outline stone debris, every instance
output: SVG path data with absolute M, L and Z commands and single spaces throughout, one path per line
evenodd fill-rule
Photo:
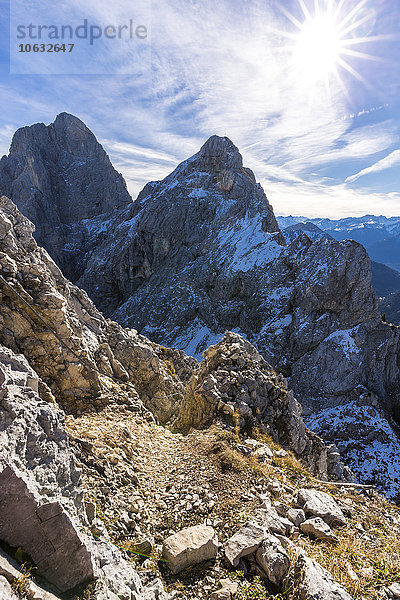
M 256 551 L 255 558 L 257 563 L 265 573 L 266 576 L 269 582 L 279 587 L 289 572 L 290 564 L 290 559 L 287 553 L 283 547 L 279 539 L 268 533 L 264 538 L 262 544 Z
M 211 600 L 233 600 L 235 597 L 238 590 L 238 584 L 228 579 L 221 579 L 220 581 L 221 589 L 214 591 L 211 595 Z
M 201 525 L 186 528 L 168 537 L 164 542 L 162 550 L 162 556 L 167 562 L 168 566 L 173 573 L 178 573 L 190 566 L 198 564 L 202 562 L 215 559 L 219 548 L 217 535 L 212 527 Z
M 256 449 L 254 452 L 254 456 L 260 461 L 258 462 L 265 462 L 270 459 L 273 458 L 273 453 L 271 449 L 266 445 L 264 444 Z
M 312 537 L 333 543 L 334 544 L 338 543 L 339 541 L 338 537 L 332 531 L 328 524 L 319 517 L 315 517 L 305 521 L 300 524 L 300 528 L 302 532 Z
M 331 495 L 322 491 L 314 489 L 303 489 L 298 490 L 297 497 L 297 502 L 299 506 L 301 506 L 307 516 L 314 516 L 322 518 L 327 524 L 344 525 L 348 522 L 347 521 L 340 507 Z

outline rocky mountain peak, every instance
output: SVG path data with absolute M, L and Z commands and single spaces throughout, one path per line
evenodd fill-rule
M 0 162 L 0 191 L 12 199 L 18 207 L 36 226 L 35 238 L 57 262 L 69 278 L 75 281 L 83 267 L 71 254 L 68 244 L 75 235 L 79 238 L 80 253 L 84 253 L 88 242 L 88 232 L 91 228 L 86 221 L 112 211 L 123 209 L 131 205 L 132 201 L 122 177 L 113 167 L 105 151 L 94 135 L 80 119 L 67 113 L 60 113 L 51 125 L 40 123 L 19 129 L 14 135 L 8 156 L 3 156 Z
M 37 149 L 46 152 L 47 147 L 42 147 L 44 138 L 51 144 L 57 143 L 62 145 L 63 149 L 78 153 L 98 150 L 100 146 L 97 141 L 94 135 L 84 123 L 77 117 L 65 112 L 58 114 L 55 121 L 47 126 L 43 123 L 38 123 L 18 129 L 15 133 L 12 140 L 10 148 L 10 155 L 18 154 L 28 149 L 32 150 Z
M 243 165 L 242 157 L 238 149 L 228 137 L 222 137 L 215 135 L 213 135 L 204 143 L 197 155 L 198 160 L 202 162 L 207 167 L 216 170 L 240 169 Z

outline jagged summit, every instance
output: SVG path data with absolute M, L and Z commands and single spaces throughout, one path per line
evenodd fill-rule
M 36 226 L 35 237 L 39 244 L 45 247 L 70 279 L 75 281 L 82 271 L 82 265 L 78 265 L 68 246 L 72 237 L 77 236 L 81 255 L 85 253 L 88 239 L 87 233 L 88 225 L 83 222 L 114 210 L 121 210 L 131 205 L 132 201 L 122 177 L 113 167 L 106 153 L 93 134 L 80 119 L 67 113 L 60 113 L 51 125 L 40 123 L 19 129 L 14 135 L 8 156 L 3 156 L 0 162 L 0 192 L 11 198 L 19 208 Z
M 233 169 L 231 170 L 240 169 L 243 165 L 242 157 L 238 149 L 228 137 L 222 137 L 215 135 L 213 135 L 205 142 L 196 156 L 198 160 L 203 162 L 207 166 L 216 169 L 226 170 Z
M 78 156 L 86 159 L 91 155 L 105 154 L 103 149 L 90 129 L 77 117 L 65 112 L 58 114 L 55 120 L 47 126 L 43 123 L 38 123 L 18 129 L 14 135 L 10 147 L 9 157 L 17 156 L 25 152 L 30 151 L 35 159 L 35 153 L 39 152 L 48 159 L 56 162 L 61 160 L 63 154 L 67 152 L 74 156 Z M 54 156 L 54 146 L 56 145 L 60 151 L 58 156 Z

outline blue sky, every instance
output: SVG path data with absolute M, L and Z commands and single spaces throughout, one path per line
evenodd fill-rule
M 81 118 L 102 142 L 116 168 L 123 174 L 134 197 L 148 180 L 163 178 L 181 161 L 196 151 L 211 134 L 228 135 L 242 152 L 246 166 L 252 168 L 278 214 L 295 214 L 334 217 L 367 214 L 400 215 L 400 33 L 400 2 L 391 0 L 206 0 L 112 0 L 88 0 L 83 4 L 77 0 L 48 1 L 12 0 L 13 27 L 10 35 L 8 2 L 1 1 L 0 113 L 0 153 L 7 153 L 14 129 L 37 122 L 51 123 L 59 112 L 67 111 Z M 74 52 L 59 57 L 42 54 L 18 56 L 15 23 L 41 19 L 41 23 L 80 23 L 85 18 L 100 25 L 145 21 L 150 37 L 143 43 L 103 39 L 91 45 L 81 39 Z M 335 54 L 325 41 L 332 34 Z M 13 61 L 10 75 L 10 41 Z M 27 74 L 15 74 L 23 66 Z

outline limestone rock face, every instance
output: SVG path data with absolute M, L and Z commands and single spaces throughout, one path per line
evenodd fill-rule
M 154 339 L 176 339 L 176 344 L 197 355 L 211 343 L 216 332 L 235 326 L 241 297 L 247 297 L 240 272 L 248 270 L 254 262 L 252 243 L 253 235 L 260 245 L 264 243 L 268 258 L 272 259 L 284 242 L 270 204 L 251 170 L 244 167 L 240 152 L 229 139 L 213 136 L 203 146 L 197 154 L 182 163 L 164 181 L 148 183 L 133 204 L 130 214 L 113 233 L 120 242 L 116 251 L 110 252 L 111 238 L 91 258 L 79 283 L 89 294 L 103 311 L 122 322 L 153 333 Z M 107 276 L 101 283 L 96 271 L 99 260 Z M 257 252 L 259 267 L 267 261 L 260 247 Z
M 14 135 L 8 156 L 3 156 L 0 162 L 0 192 L 11 198 L 25 216 L 29 218 L 36 226 L 35 238 L 39 244 L 48 250 L 67 276 L 74 280 L 82 271 L 81 259 L 103 235 L 98 229 L 104 229 L 104 216 L 100 228 L 96 218 L 100 215 L 109 215 L 116 209 L 124 209 L 132 203 L 122 176 L 113 168 L 106 153 L 93 134 L 78 118 L 66 113 L 62 113 L 48 126 L 41 123 L 19 129 Z
M 218 538 L 213 528 L 205 525 L 198 525 L 186 528 L 172 535 L 165 540 L 162 551 L 163 556 L 172 572 L 177 573 L 188 567 L 216 557 L 218 549 Z
M 0 240 L 0 292 L 2 308 L 0 314 L 0 341 L 17 353 L 24 354 L 41 378 L 51 389 L 64 409 L 74 413 L 103 406 L 111 401 L 128 404 L 139 411 L 143 400 L 162 419 L 169 418 L 183 397 L 185 382 L 191 375 L 197 363 L 194 359 L 189 359 L 180 351 L 162 348 L 150 342 L 133 330 L 125 330 L 115 323 L 105 320 L 84 292 L 67 281 L 45 250 L 37 246 L 32 236 L 33 226 L 8 198 L 2 197 L 0 201 L 0 227 L 4 233 Z M 48 386 L 39 383 L 40 392 L 51 396 Z
M 235 333 L 227 332 L 221 342 L 209 348 L 204 354 L 204 358 L 199 370 L 194 373 L 188 385 L 178 418 L 178 424 L 184 429 L 204 426 L 210 423 L 215 413 L 229 414 L 228 407 L 249 422 L 263 424 L 276 441 L 292 450 L 305 461 L 312 471 L 320 477 L 347 478 L 351 479 L 352 474 L 340 461 L 339 454 L 328 454 L 328 449 L 319 437 L 307 429 L 301 416 L 301 408 L 292 391 L 288 390 L 286 380 L 274 370 L 251 344 Z
M 76 586 L 96 579 L 96 599 L 107 600 L 116 597 L 126 600 L 154 599 L 163 597 L 163 593 L 143 587 L 138 575 L 130 565 L 124 561 L 118 550 L 106 541 L 95 541 L 89 533 L 84 503 L 80 472 L 76 468 L 65 429 L 63 412 L 53 404 L 42 399 L 35 390 L 41 387 L 41 380 L 24 357 L 0 345 L 0 539 L 7 542 L 11 547 L 20 548 L 31 557 L 40 575 L 62 592 L 72 589 Z

